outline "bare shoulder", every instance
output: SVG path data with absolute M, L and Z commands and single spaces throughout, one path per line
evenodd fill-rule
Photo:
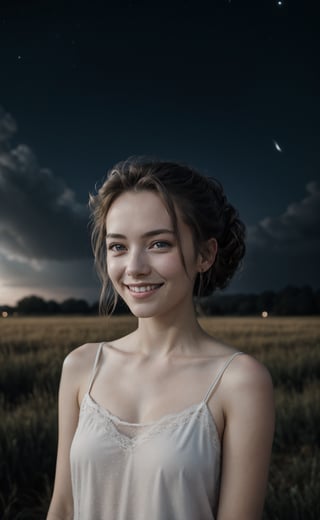
M 272 389 L 272 382 L 270 374 L 266 366 L 253 357 L 244 353 L 242 353 L 234 358 L 231 364 L 230 377 L 228 383 L 235 389 L 238 387 L 271 387 Z
M 70 376 L 74 376 L 78 381 L 83 377 L 87 377 L 88 374 L 92 369 L 97 351 L 99 344 L 97 343 L 86 343 L 73 350 L 68 354 L 64 360 L 63 365 L 63 374 Z
M 224 405 L 228 408 L 234 408 L 234 406 L 239 406 L 249 404 L 254 407 L 263 404 L 273 408 L 273 402 L 274 398 L 273 391 L 273 384 L 269 370 L 261 363 L 252 356 L 246 354 L 242 354 L 235 357 L 230 365 L 224 378 Z

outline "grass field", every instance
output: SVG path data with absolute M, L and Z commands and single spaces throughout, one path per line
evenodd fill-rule
M 51 495 L 55 463 L 57 435 L 57 393 L 62 361 L 68 351 L 85 342 L 109 340 L 135 329 L 135 318 L 117 317 L 110 319 L 94 317 L 53 317 L 49 318 L 13 318 L 0 320 L 0 516 L 2 520 L 44 519 Z M 201 318 L 202 326 L 216 338 L 256 357 L 268 367 L 273 378 L 276 392 L 277 422 L 268 490 L 263 520 L 318 520 L 320 515 L 320 318 L 273 318 L 265 319 L 257 318 Z

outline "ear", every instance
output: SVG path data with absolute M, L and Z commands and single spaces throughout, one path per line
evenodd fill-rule
M 203 243 L 201 249 L 198 259 L 198 272 L 206 272 L 211 268 L 215 261 L 218 249 L 218 244 L 216 238 L 211 238 Z

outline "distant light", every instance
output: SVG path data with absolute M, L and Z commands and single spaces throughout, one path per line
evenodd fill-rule
M 268 312 L 267 311 L 263 311 L 261 314 L 262 319 L 263 318 L 267 318 L 268 316 Z
M 2 317 L 5 318 L 9 317 L 8 316 L 8 312 L 7 311 L 3 311 L 2 313 Z
M 18 60 L 22 59 L 22 56 L 20 55 L 18 55 Z
M 283 5 L 283 1 L 282 0 L 278 0 L 277 4 L 279 5 L 277 6 L 282 6 Z

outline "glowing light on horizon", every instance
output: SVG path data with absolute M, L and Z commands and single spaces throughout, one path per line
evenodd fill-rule
M 267 318 L 269 315 L 267 311 L 263 311 L 261 314 L 262 319 L 263 318 Z

